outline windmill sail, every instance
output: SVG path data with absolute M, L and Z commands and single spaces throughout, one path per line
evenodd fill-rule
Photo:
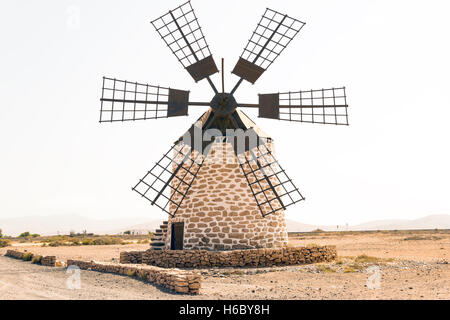
M 133 189 L 135 191 L 165 212 L 172 216 L 176 214 L 203 164 L 205 158 L 202 153 L 195 150 L 183 142 L 179 142 L 172 146 L 171 148 L 137 184 Z
M 130 121 L 163 118 L 186 115 L 188 114 L 189 91 L 180 90 L 128 81 L 104 77 L 103 81 L 100 114 L 100 122 Z
M 170 11 L 166 14 L 156 19 L 151 22 L 156 30 L 175 56 L 196 82 L 206 78 L 209 82 L 216 94 L 217 90 L 209 78 L 209 76 L 218 72 L 217 67 L 212 57 L 209 47 L 190 2 L 189 1 Z
M 275 158 L 267 145 L 263 144 L 245 153 L 237 155 L 238 161 L 244 175 L 263 217 L 276 212 L 283 210 L 287 207 L 305 199 L 302 195 Z
M 259 117 L 263 118 L 276 119 L 288 121 L 325 124 L 342 125 L 348 125 L 347 101 L 345 87 L 337 88 L 313 90 L 293 92 L 289 92 L 270 94 L 260 94 L 258 107 L 259 109 Z
M 270 66 L 293 39 L 302 28 L 305 23 L 290 17 L 286 14 L 282 14 L 274 10 L 267 8 L 241 55 L 237 63 L 232 72 L 241 78 L 232 91 L 233 94 L 243 79 L 244 79 L 254 84 L 266 69 Z

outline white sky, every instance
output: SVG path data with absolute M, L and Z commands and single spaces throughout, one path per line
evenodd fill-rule
M 271 1 L 208 1 L 192 0 L 192 4 L 217 64 L 225 57 L 227 90 L 238 79 L 230 73 L 266 6 L 306 22 L 299 35 L 254 85 L 245 82 L 236 94 L 237 101 L 256 103 L 258 93 L 347 86 L 351 127 L 283 122 L 256 118 L 256 111 L 246 111 L 275 141 L 279 161 L 306 197 L 306 201 L 289 208 L 287 218 L 314 224 L 353 224 L 370 220 L 392 218 L 413 218 L 450 212 L 449 84 L 450 80 L 449 1 Z M 183 1 L 2 1 L 0 12 L 0 140 L 0 218 L 35 215 L 78 214 L 98 219 L 132 217 L 165 218 L 164 214 L 130 189 L 206 108 L 192 107 L 189 117 L 106 124 L 98 122 L 102 75 L 189 90 L 193 100 L 210 101 L 212 94 L 206 81 L 196 84 L 166 47 L 149 22 L 179 5 Z M 219 86 L 219 74 L 212 77 Z M 75 26 L 79 11 L 79 29 Z

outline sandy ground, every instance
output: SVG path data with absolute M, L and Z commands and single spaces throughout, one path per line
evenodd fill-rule
M 402 259 L 418 261 L 435 261 L 445 259 L 450 262 L 450 230 L 448 231 L 407 231 L 367 233 L 359 233 L 355 234 L 349 233 L 323 233 L 316 235 L 311 234 L 295 236 L 290 239 L 290 244 L 295 245 L 305 245 L 313 243 L 321 245 L 336 245 L 339 256 L 357 256 L 363 254 L 383 258 L 387 258 Z M 407 240 L 415 237 L 422 240 Z
M 291 239 L 291 245 L 320 244 L 333 244 L 337 246 L 340 258 L 336 262 L 310 265 L 268 268 L 230 269 L 206 269 L 200 270 L 204 278 L 200 295 L 196 296 L 177 295 L 150 284 L 124 276 L 105 274 L 89 271 L 81 271 L 81 289 L 68 289 L 66 283 L 69 276 L 64 268 L 51 268 L 39 266 L 5 257 L 0 257 L 0 299 L 208 299 L 450 299 L 450 232 L 444 233 L 429 232 L 411 233 L 388 233 L 339 235 L 330 233 L 301 235 Z M 148 244 L 138 245 L 89 246 L 75 247 L 43 247 L 20 244 L 20 248 L 44 255 L 52 254 L 63 260 L 70 258 L 93 260 L 116 261 L 121 250 L 142 250 L 148 248 Z M 361 254 L 378 257 L 369 261 L 354 259 Z M 0 254 L 4 253 L 7 248 L 1 248 Z M 404 240 L 411 237 L 415 240 Z
M 125 251 L 131 251 L 136 250 L 143 251 L 149 249 L 149 244 L 134 244 L 122 245 L 80 246 L 75 246 L 45 247 L 41 247 L 40 244 L 14 243 L 13 244 L 14 249 L 21 250 L 26 250 L 41 255 L 54 255 L 59 260 L 65 261 L 69 259 L 106 261 L 113 262 L 118 262 L 119 258 L 120 252 Z M 9 247 L 7 248 L 0 248 L 0 254 L 3 255 Z

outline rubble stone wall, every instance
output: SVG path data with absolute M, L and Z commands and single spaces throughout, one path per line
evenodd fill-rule
M 121 252 L 120 253 L 120 260 L 119 258 L 120 263 L 140 264 L 142 263 L 142 254 L 146 251 L 123 251 Z
M 25 252 L 23 252 L 15 250 L 7 250 L 6 254 L 5 252 L 5 256 L 6 256 L 18 259 L 22 259 L 24 255 Z
M 167 268 L 198 268 L 221 267 L 260 267 L 284 265 L 292 265 L 331 261 L 337 258 L 336 246 L 318 246 L 316 247 L 298 247 L 276 248 L 257 249 L 222 251 L 194 250 L 163 250 L 159 251 L 153 250 L 148 250 L 140 253 L 142 257 L 142 263 L 144 264 Z M 120 263 L 130 263 L 125 258 L 133 255 L 124 255 L 121 255 Z
M 56 257 L 54 256 L 42 256 L 40 260 L 40 264 L 44 266 L 48 266 L 55 267 L 56 263 Z M 5 253 L 5 257 L 6 256 L 18 259 L 23 259 L 25 253 L 29 253 L 31 252 L 23 252 L 15 250 L 6 250 L 8 251 Z M 31 258 L 35 257 L 39 256 L 38 255 L 31 253 L 31 257 Z
M 40 264 L 46 266 L 48 266 L 55 267 L 56 263 L 56 257 L 54 256 L 42 256 Z
M 111 273 L 125 275 L 132 277 L 136 277 L 142 280 L 162 286 L 170 290 L 178 293 L 193 294 L 198 294 L 201 286 L 201 275 L 196 272 L 176 269 L 166 269 L 153 266 L 131 265 L 117 264 L 102 262 L 71 260 L 67 260 L 67 266 L 77 266 L 81 269 L 107 273 Z

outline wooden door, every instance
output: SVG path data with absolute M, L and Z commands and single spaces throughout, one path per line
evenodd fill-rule
M 176 222 L 171 224 L 171 250 L 182 250 L 183 248 L 184 234 L 184 222 Z

